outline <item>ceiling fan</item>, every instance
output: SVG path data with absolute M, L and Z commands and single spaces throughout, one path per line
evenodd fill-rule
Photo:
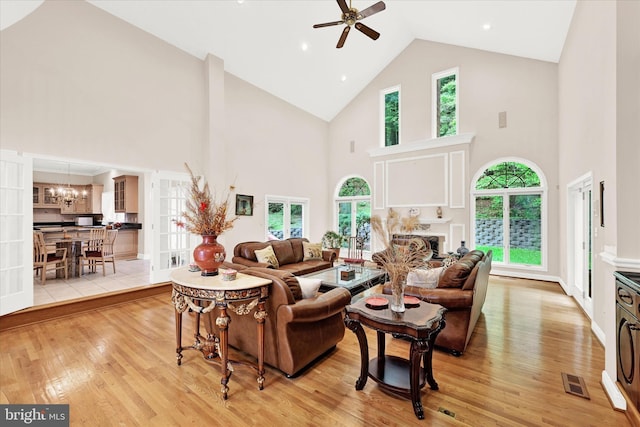
M 313 25 L 313 28 L 318 28 L 346 24 L 346 25 L 335 48 L 342 48 L 346 40 L 348 34 L 352 26 L 374 40 L 378 39 L 381 34 L 358 21 L 386 9 L 385 2 L 380 1 L 361 11 L 359 11 L 351 6 L 351 0 L 349 0 L 349 6 L 347 6 L 346 0 L 336 0 L 342 12 L 341 20 L 337 21 Z

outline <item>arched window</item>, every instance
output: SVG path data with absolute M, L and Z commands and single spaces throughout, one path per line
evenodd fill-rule
M 337 196 L 335 200 L 336 206 L 337 232 L 342 235 L 349 236 L 358 236 L 364 238 L 364 250 L 370 250 L 370 228 L 371 206 L 371 192 L 369 184 L 363 178 L 355 177 L 350 177 L 343 181 L 338 190 Z
M 494 261 L 515 266 L 515 265 L 545 267 L 546 238 L 545 234 L 546 226 L 544 222 L 546 215 L 546 190 L 541 173 L 534 171 L 535 165 L 527 165 L 523 160 L 507 160 L 492 164 L 477 175 L 474 181 L 474 228 L 473 232 L 475 247 L 483 251 L 492 250 Z

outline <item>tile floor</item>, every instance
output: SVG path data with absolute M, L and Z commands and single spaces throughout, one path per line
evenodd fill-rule
M 106 293 L 150 284 L 150 260 L 134 259 L 136 260 L 116 260 L 116 273 L 114 274 L 111 265 L 107 263 L 106 276 L 102 276 L 102 269 L 98 267 L 98 273 L 86 273 L 80 277 L 74 277 L 66 280 L 55 278 L 55 271 L 49 271 L 45 286 L 41 284 L 39 277 L 34 277 L 34 302 L 35 306 L 68 300 Z

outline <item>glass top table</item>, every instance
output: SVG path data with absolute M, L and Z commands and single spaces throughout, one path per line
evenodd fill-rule
M 312 273 L 302 276 L 308 278 L 321 279 L 320 291 L 325 292 L 338 287 L 342 287 L 348 290 L 352 296 L 356 295 L 378 284 L 386 282 L 386 271 L 381 269 L 372 268 L 361 266 L 355 266 L 340 265 L 328 269 Z

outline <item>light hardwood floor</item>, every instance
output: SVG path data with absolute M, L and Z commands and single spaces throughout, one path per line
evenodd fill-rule
M 426 420 L 416 420 L 409 401 L 384 392 L 369 378 L 363 391 L 355 391 L 354 384 L 359 373 L 359 350 L 355 335 L 348 330 L 336 350 L 298 377 L 290 379 L 272 368 L 267 368 L 264 391 L 258 390 L 254 371 L 243 366 L 236 367 L 229 384 L 229 400 L 221 399 L 219 366 L 207 364 L 196 351 L 185 351 L 182 366 L 176 366 L 174 335 L 174 313 L 169 294 L 155 296 L 0 332 L 0 403 L 70 403 L 71 425 L 112 426 L 162 426 L 196 424 L 208 425 L 303 426 L 442 426 L 457 425 L 480 426 L 631 426 L 624 413 L 613 410 L 600 384 L 604 361 L 604 350 L 590 331 L 588 320 L 557 284 L 492 276 L 484 309 L 466 353 L 458 358 L 439 351 L 434 352 L 434 375 L 441 389 L 433 391 L 427 387 L 421 391 Z M 590 400 L 565 393 L 561 377 L 562 372 L 583 376 L 590 395 Z M 408 342 L 388 337 L 386 352 L 404 356 L 408 355 Z M 371 354 L 375 354 L 375 333 L 367 328 Z M 454 418 L 439 412 L 439 407 L 456 414 Z M 190 344 L 189 334 L 184 333 L 183 344 Z M 185 324 L 191 327 L 191 319 L 185 318 Z

